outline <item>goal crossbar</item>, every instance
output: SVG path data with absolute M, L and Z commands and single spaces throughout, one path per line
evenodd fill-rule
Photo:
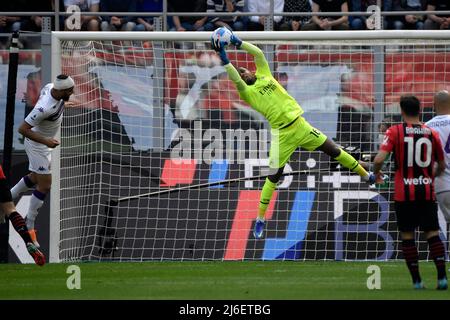
M 279 41 L 312 40 L 379 40 L 402 39 L 450 39 L 450 32 L 443 30 L 382 30 L 378 31 L 335 31 L 331 32 L 315 31 L 302 32 L 282 31 L 252 32 L 251 31 L 235 32 L 235 34 L 245 40 L 252 41 L 256 40 Z M 71 41 L 82 40 L 86 41 L 97 40 L 104 40 L 108 41 L 124 39 L 128 40 L 155 41 L 209 41 L 212 32 L 69 32 L 60 31 L 56 32 L 52 32 L 52 41 L 73 40 Z

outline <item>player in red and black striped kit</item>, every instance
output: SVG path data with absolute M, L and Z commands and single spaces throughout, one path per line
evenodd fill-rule
M 439 226 L 433 182 L 435 176 L 440 175 L 445 169 L 443 150 L 438 133 L 420 122 L 419 118 L 420 110 L 420 101 L 414 96 L 402 96 L 400 100 L 401 112 L 404 122 L 389 128 L 378 153 L 374 160 L 374 173 L 379 181 L 382 175 L 381 170 L 384 160 L 393 151 L 396 166 L 395 179 L 395 208 L 397 219 L 397 224 L 401 234 L 403 254 L 412 277 L 415 289 L 420 289 L 424 288 L 419 272 L 418 261 L 419 257 L 415 241 L 415 230 L 418 226 L 428 240 L 430 254 L 436 265 L 438 276 L 438 284 L 437 289 L 443 290 L 447 289 L 447 280 L 445 266 L 445 248 L 439 236 Z
M 16 210 L 15 206 L 13 202 L 11 193 L 5 176 L 1 166 L 0 167 L 0 221 L 3 220 L 5 214 L 8 217 L 17 233 L 21 236 L 26 245 L 27 249 L 29 253 L 33 258 L 36 264 L 41 266 L 45 264 L 45 257 L 41 251 L 35 246 L 31 238 L 24 219 Z

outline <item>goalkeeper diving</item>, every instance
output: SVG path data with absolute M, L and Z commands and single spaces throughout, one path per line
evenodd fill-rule
M 271 125 L 271 145 L 269 155 L 269 162 L 270 172 L 265 181 L 261 194 L 258 214 L 254 230 L 254 236 L 258 239 L 262 238 L 265 225 L 265 214 L 270 202 L 277 183 L 283 173 L 284 167 L 295 150 L 300 147 L 309 151 L 320 150 L 339 162 L 342 166 L 361 176 L 362 180 L 370 184 L 382 183 L 382 176 L 368 173 L 355 158 L 339 147 L 319 130 L 311 126 L 302 116 L 304 112 L 297 102 L 275 79 L 270 70 L 269 65 L 262 51 L 251 43 L 240 39 L 232 33 L 230 43 L 236 47 L 244 50 L 254 57 L 256 72 L 254 73 L 243 67 L 236 68 L 230 63 L 225 49 L 226 45 L 219 40 L 212 39 L 212 47 L 218 54 L 230 78 L 234 83 L 239 93 L 240 98 L 265 117 Z

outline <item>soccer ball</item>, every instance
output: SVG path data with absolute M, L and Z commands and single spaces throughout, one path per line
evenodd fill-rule
M 217 45 L 221 45 L 225 47 L 226 47 L 231 43 L 231 39 L 232 33 L 228 28 L 224 27 L 221 27 L 216 29 L 213 33 L 211 37 L 211 40 Z

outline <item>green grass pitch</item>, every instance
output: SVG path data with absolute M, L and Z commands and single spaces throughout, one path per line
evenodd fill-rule
M 68 276 L 67 269 L 70 264 L 48 264 L 43 267 L 32 265 L 8 264 L 0 265 L 0 287 L 7 290 L 0 290 L 0 300 L 7 299 L 153 299 L 176 300 L 180 299 L 199 300 L 235 300 L 266 299 L 270 300 L 329 299 L 450 299 L 450 291 L 436 291 L 436 276 L 434 264 L 430 262 L 421 262 L 420 266 L 422 277 L 427 289 L 419 291 L 413 290 L 409 274 L 404 262 L 310 262 L 278 261 L 262 262 L 247 261 L 243 262 L 159 262 L 127 263 L 77 263 L 81 271 L 81 290 L 69 290 L 66 285 Z M 381 270 L 381 290 L 369 290 L 366 285 L 369 275 L 366 268 L 370 265 L 378 265 Z

